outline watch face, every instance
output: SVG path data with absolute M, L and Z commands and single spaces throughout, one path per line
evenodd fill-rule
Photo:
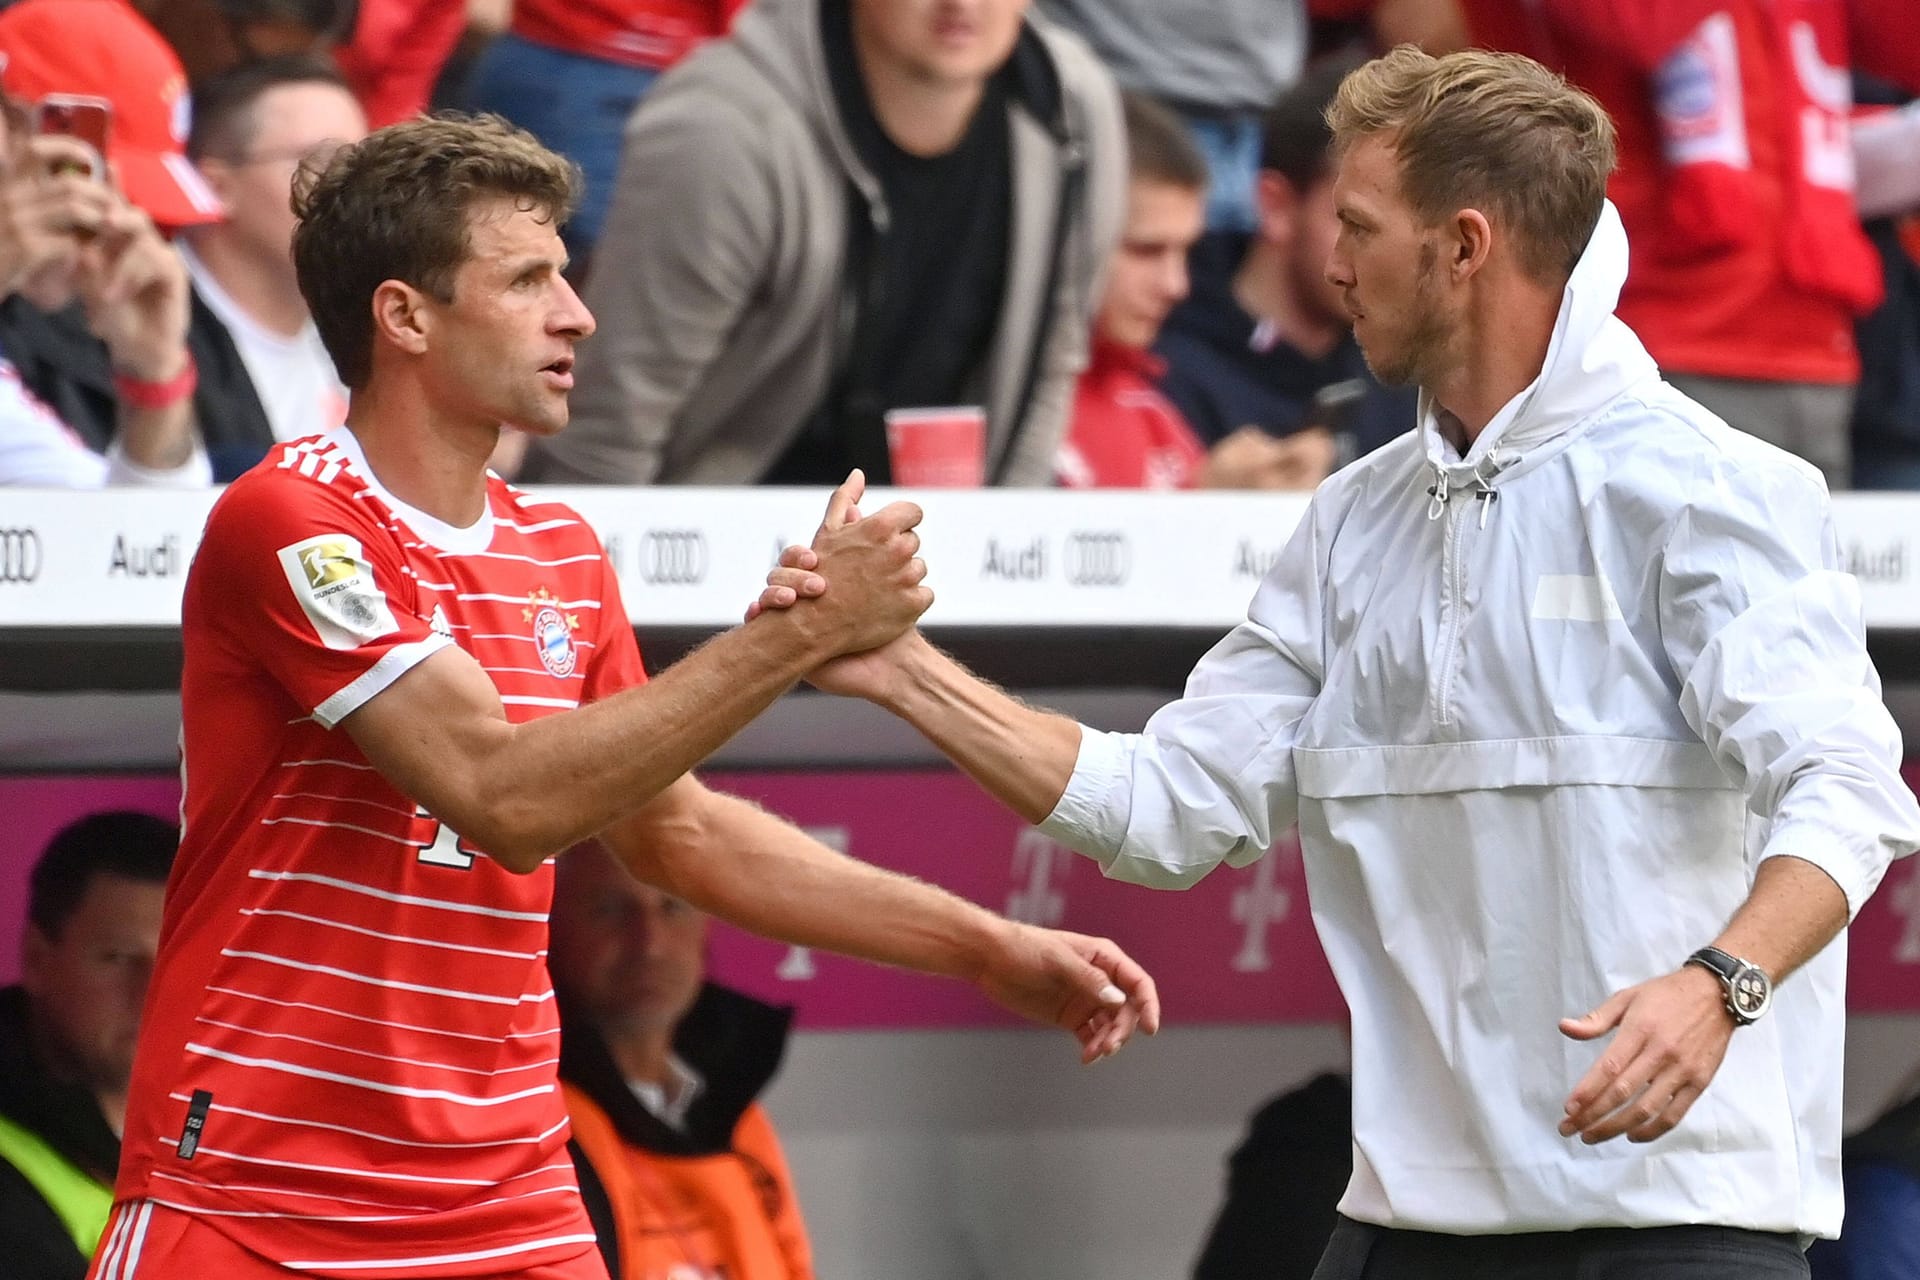
M 1766 1010 L 1770 997 L 1770 982 L 1764 973 L 1751 967 L 1742 970 L 1732 981 L 1729 991 L 1729 1000 L 1741 1015 L 1750 1019 L 1760 1016 Z

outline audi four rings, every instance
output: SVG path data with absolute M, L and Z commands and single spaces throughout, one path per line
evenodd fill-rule
M 0 584 L 22 584 L 36 582 L 42 570 L 43 554 L 41 539 L 34 528 L 0 528 Z
M 1071 533 L 1066 537 L 1063 556 L 1065 580 L 1072 586 L 1121 586 L 1129 579 L 1131 566 L 1130 543 L 1126 533 L 1118 531 L 1083 531 Z
M 709 567 L 708 545 L 703 533 L 693 529 L 648 530 L 641 538 L 639 568 L 641 578 L 650 585 L 695 585 L 704 581 Z

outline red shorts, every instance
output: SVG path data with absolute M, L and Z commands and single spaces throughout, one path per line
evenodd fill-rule
M 195 1216 L 144 1199 L 115 1204 L 89 1272 L 88 1280 L 286 1280 L 309 1273 L 292 1271 L 249 1251 Z M 600 1251 L 591 1249 L 573 1259 L 489 1276 L 482 1280 L 608 1280 Z

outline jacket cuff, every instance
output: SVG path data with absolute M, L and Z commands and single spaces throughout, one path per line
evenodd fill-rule
M 1083 724 L 1075 766 L 1066 788 L 1052 812 L 1041 823 L 1039 829 L 1053 839 L 1095 859 L 1104 869 L 1115 860 L 1125 835 L 1130 805 L 1131 736 L 1095 730 Z
M 1891 852 L 1877 841 L 1870 851 L 1852 848 L 1832 831 L 1818 829 L 1807 823 L 1797 823 L 1773 830 L 1761 854 L 1762 861 L 1779 856 L 1790 856 L 1812 864 L 1827 874 L 1845 893 L 1850 924 L 1879 885 L 1891 863 Z

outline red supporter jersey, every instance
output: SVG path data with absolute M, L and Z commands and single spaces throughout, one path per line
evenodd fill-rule
M 462 530 L 405 507 L 375 483 L 348 431 L 280 445 L 216 502 L 186 584 L 183 606 L 183 843 L 169 884 L 162 933 L 133 1079 L 116 1198 L 147 1197 L 193 1214 L 250 1250 L 296 1271 L 339 1277 L 489 1276 L 567 1259 L 595 1247 L 566 1150 L 567 1121 L 556 1083 L 559 1026 L 545 960 L 553 864 L 516 876 L 461 840 L 377 773 L 338 724 L 421 660 L 455 644 L 489 671 L 510 719 L 519 723 L 610 695 L 645 678 L 612 569 L 594 532 L 572 511 L 489 480 L 487 516 Z
M 732 16 L 747 0 L 516 0 L 511 30 L 526 40 L 565 51 L 619 63 L 658 70 L 670 67 L 704 41 L 727 33 Z
M 1152 383 L 1165 367 L 1152 353 L 1096 338 L 1089 364 L 1077 382 L 1072 417 L 1055 461 L 1056 482 L 1067 488 L 1126 488 L 1164 490 L 1190 487 L 1207 451 L 1178 409 Z

